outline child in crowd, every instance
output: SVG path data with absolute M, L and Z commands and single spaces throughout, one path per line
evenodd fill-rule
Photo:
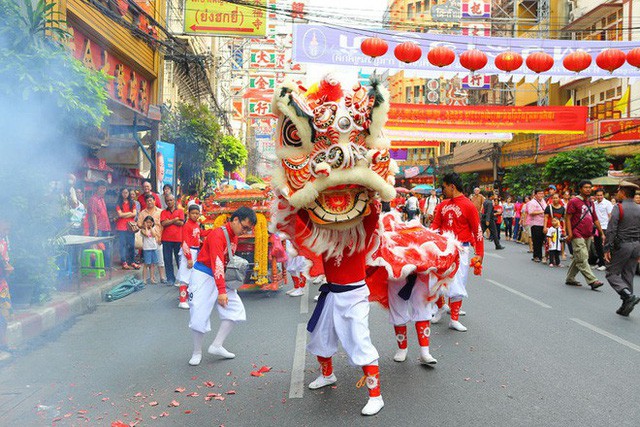
M 143 243 L 143 252 L 144 264 L 142 277 L 144 282 L 146 275 L 146 271 L 149 271 L 149 277 L 147 281 L 148 284 L 155 284 L 159 283 L 155 280 L 154 271 L 154 265 L 157 270 L 159 261 L 158 259 L 157 250 L 160 243 L 161 234 L 155 225 L 153 217 L 149 215 L 144 218 L 143 227 L 140 231 L 142 233 Z
M 197 222 L 200 215 L 200 206 L 194 203 L 188 206 L 188 219 L 182 228 L 182 243 L 180 253 L 180 263 L 178 272 L 177 281 L 179 288 L 179 308 L 189 309 L 187 298 L 187 291 L 192 269 L 199 252 L 201 244 L 201 235 L 200 224 Z
M 562 243 L 564 240 L 563 231 L 560 222 L 557 218 L 553 218 L 551 224 L 553 225 L 547 229 L 547 239 L 549 251 L 549 267 L 560 267 L 560 255 L 562 248 Z

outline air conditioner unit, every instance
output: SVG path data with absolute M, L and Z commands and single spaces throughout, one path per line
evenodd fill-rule
M 584 15 L 585 13 L 585 7 L 579 7 L 581 8 L 576 8 L 572 10 L 569 12 L 569 16 L 570 22 L 572 22 L 578 19 Z

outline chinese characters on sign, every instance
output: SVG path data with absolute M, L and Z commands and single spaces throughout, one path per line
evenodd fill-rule
M 235 2 L 219 0 L 185 0 L 185 10 L 184 31 L 188 34 L 205 34 L 247 36 L 253 37 L 266 35 L 267 21 L 266 12 L 267 0 L 250 0 L 240 4 Z
M 134 109 L 147 114 L 151 93 L 151 81 L 118 60 L 115 56 L 82 33 L 71 26 L 70 31 L 74 38 L 70 42 L 74 57 L 82 61 L 85 66 L 94 70 L 103 71 L 114 78 L 107 85 L 110 97 Z
M 268 116 L 272 116 L 271 103 L 268 99 L 250 99 L 248 103 L 248 116 L 251 118 L 264 118 Z
M 491 17 L 491 0 L 462 0 L 462 19 L 482 19 Z

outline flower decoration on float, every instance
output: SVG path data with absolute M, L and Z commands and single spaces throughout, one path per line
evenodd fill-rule
M 525 62 L 528 68 L 536 73 L 546 72 L 552 68 L 554 64 L 554 60 L 553 57 L 545 52 L 535 52 L 529 55 L 528 55 Z
M 472 73 L 483 68 L 488 63 L 488 59 L 486 54 L 477 49 L 471 49 L 466 51 L 461 54 L 459 59 L 462 66 L 467 69 L 471 71 Z
M 501 53 L 495 58 L 494 62 L 496 67 L 501 70 L 506 72 L 510 72 L 514 71 L 518 69 L 522 66 L 523 62 L 523 58 L 519 53 L 511 51 L 506 51 Z
M 395 47 L 394 52 L 395 57 L 402 62 L 407 63 L 412 63 L 417 61 L 421 58 L 422 54 L 422 50 L 416 43 L 412 42 L 403 42 Z
M 447 47 L 443 46 L 438 46 L 429 50 L 427 56 L 428 61 L 433 65 L 441 68 L 442 67 L 447 66 L 453 63 L 455 59 L 455 54 L 453 50 Z
M 640 47 L 630 50 L 626 55 L 626 61 L 632 66 L 638 68 L 640 68 Z
M 596 58 L 596 64 L 601 68 L 610 72 L 611 73 L 615 70 L 619 68 L 625 63 L 626 57 L 625 53 L 618 49 L 610 48 L 612 49 L 607 49 L 598 54 Z
M 387 53 L 388 49 L 388 45 L 386 41 L 378 37 L 370 37 L 362 41 L 360 48 L 362 53 L 373 58 L 377 57 L 382 56 Z
M 563 60 L 563 65 L 567 70 L 572 71 L 578 73 L 584 70 L 590 66 L 592 62 L 592 57 L 586 52 L 582 50 L 578 50 L 567 55 Z

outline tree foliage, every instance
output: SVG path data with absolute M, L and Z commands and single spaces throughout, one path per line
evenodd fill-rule
M 627 158 L 624 165 L 625 167 L 624 171 L 635 175 L 640 177 L 640 153 L 632 157 Z
M 560 183 L 567 182 L 571 184 L 577 184 L 580 180 L 590 179 L 606 175 L 610 164 L 603 148 L 582 148 L 559 153 L 551 158 L 545 166 L 543 176 L 551 182 Z
M 73 57 L 66 44 L 70 36 L 65 29 L 65 23 L 58 18 L 54 3 L 48 3 L 44 0 L 23 0 L 22 6 L 12 0 L 0 0 L 0 97 L 11 101 L 8 110 L 16 113 L 31 112 L 41 117 L 55 111 L 54 117 L 48 117 L 49 120 L 56 120 L 62 134 L 71 128 L 82 126 L 100 126 L 109 112 L 106 103 L 108 95 L 106 88 L 109 77 L 103 72 L 97 72 L 86 67 L 78 60 Z M 0 107 L 7 108 L 6 104 Z
M 222 136 L 220 151 L 218 157 L 222 163 L 225 172 L 232 172 L 245 165 L 247 160 L 248 153 L 246 148 L 239 139 L 229 135 Z
M 193 187 L 201 191 L 207 179 L 219 178 L 223 175 L 222 164 L 217 157 L 219 151 L 222 138 L 218 121 L 205 104 L 195 105 L 181 103 L 163 110 L 161 140 L 176 144 L 178 156 L 178 175 L 185 189 Z
M 247 175 L 246 182 L 248 185 L 255 184 L 257 183 L 264 184 L 264 180 L 257 176 L 252 174 L 248 174 L 250 175 Z
M 469 193 L 473 193 L 473 188 L 479 186 L 479 173 L 461 173 L 460 175 L 464 188 L 465 192 Z M 440 185 L 440 182 L 436 183 Z
M 503 179 L 503 185 L 508 188 L 508 192 L 513 196 L 523 196 L 532 194 L 536 187 L 540 187 L 542 179 L 542 169 L 533 164 L 521 164 L 513 167 L 507 170 Z

